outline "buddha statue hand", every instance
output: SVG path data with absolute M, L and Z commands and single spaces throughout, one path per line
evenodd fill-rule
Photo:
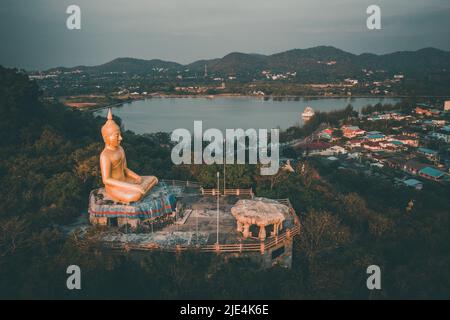
M 158 179 L 157 178 L 153 176 L 148 176 L 150 177 L 144 177 L 147 179 L 140 179 L 144 181 L 141 184 L 142 187 L 145 193 L 147 193 L 152 187 L 158 183 Z

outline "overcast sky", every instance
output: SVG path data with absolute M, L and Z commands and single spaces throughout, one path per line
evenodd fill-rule
M 187 64 L 196 60 L 220 57 L 235 51 L 250 53 L 270 54 L 296 48 L 305 48 L 321 45 L 331 45 L 353 53 L 371 52 L 376 53 L 385 53 L 402 50 L 414 50 L 430 46 L 450 51 L 450 0 L 213 0 L 0 0 L 0 65 L 30 69 L 44 69 L 57 66 L 95 65 L 107 62 L 117 57 L 132 57 L 148 59 L 158 58 Z M 382 15 L 382 30 L 369 31 L 366 26 L 366 8 L 372 4 L 380 5 Z M 66 25 L 66 7 L 75 3 L 81 7 L 81 30 L 67 30 Z

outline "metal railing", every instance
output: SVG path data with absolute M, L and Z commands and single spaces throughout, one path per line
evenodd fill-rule
M 300 225 L 295 225 L 294 227 L 286 229 L 285 231 L 276 236 L 271 237 L 259 243 L 247 243 L 225 244 L 201 245 L 177 245 L 169 247 L 161 247 L 154 243 L 144 244 L 136 244 L 128 243 L 120 244 L 116 243 L 108 246 L 114 250 L 133 251 L 160 251 L 173 252 L 194 251 L 205 252 L 228 253 L 255 252 L 259 252 L 263 254 L 268 250 L 283 242 L 291 240 L 296 236 L 300 234 Z
M 208 196 L 225 195 L 225 196 L 230 195 L 234 195 L 239 196 L 246 195 L 252 197 L 253 197 L 254 194 L 252 188 L 244 189 L 236 188 L 238 189 L 231 189 L 229 188 L 222 190 L 223 192 L 219 189 L 211 189 L 201 188 L 201 191 L 202 195 Z
M 187 181 L 168 179 L 166 179 L 160 180 L 168 185 L 172 185 L 174 186 L 176 185 L 181 186 L 192 187 L 196 187 L 200 188 L 201 186 L 198 182 L 192 181 L 187 180 Z
M 210 245 L 200 244 L 161 246 L 156 243 L 105 243 L 105 247 L 119 251 L 158 251 L 173 252 L 194 251 L 205 252 L 228 253 L 255 252 L 259 252 L 263 254 L 268 250 L 283 242 L 291 240 L 296 236 L 300 234 L 300 225 L 299 220 L 295 212 L 289 199 L 273 199 L 276 201 L 289 207 L 290 211 L 294 218 L 294 226 L 283 230 L 277 235 L 269 237 L 258 243 L 244 243 L 240 242 L 232 244 L 214 244 Z M 198 183 L 188 181 L 172 180 L 163 180 L 166 184 L 175 185 L 182 185 L 190 187 L 199 187 L 203 196 L 215 196 L 221 191 L 217 189 L 205 189 L 200 187 Z M 245 195 L 254 196 L 252 188 L 247 189 L 225 189 L 224 195 Z

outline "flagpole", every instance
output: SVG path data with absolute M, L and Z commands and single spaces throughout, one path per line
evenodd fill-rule
M 224 170 L 223 185 L 224 194 L 225 196 L 226 181 L 225 175 L 226 171 L 226 166 L 224 162 L 224 168 L 223 172 Z
M 219 188 L 219 184 L 220 174 L 218 170 L 217 175 L 217 227 L 216 244 L 219 245 L 219 199 L 220 195 Z
M 224 157 L 223 166 L 224 164 L 223 171 L 223 190 L 225 196 L 226 180 L 226 174 L 225 176 L 226 170 L 226 139 L 224 139 L 224 148 L 223 146 L 224 153 Z

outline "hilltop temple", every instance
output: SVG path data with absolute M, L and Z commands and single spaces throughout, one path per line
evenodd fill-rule
M 105 147 L 100 156 L 100 166 L 104 187 L 92 191 L 89 200 L 89 220 L 92 225 L 102 226 L 102 243 L 106 249 L 125 252 L 161 251 L 178 252 L 193 250 L 220 254 L 224 257 L 247 257 L 257 262 L 263 268 L 279 265 L 289 268 L 292 263 L 292 252 L 293 238 L 300 233 L 299 219 L 288 199 L 272 199 L 256 197 L 251 189 L 204 189 L 197 183 L 188 181 L 160 180 L 153 176 L 140 176 L 128 168 L 125 152 L 120 145 L 122 140 L 120 128 L 114 121 L 110 110 L 105 124 L 102 129 L 102 135 L 105 142 Z

